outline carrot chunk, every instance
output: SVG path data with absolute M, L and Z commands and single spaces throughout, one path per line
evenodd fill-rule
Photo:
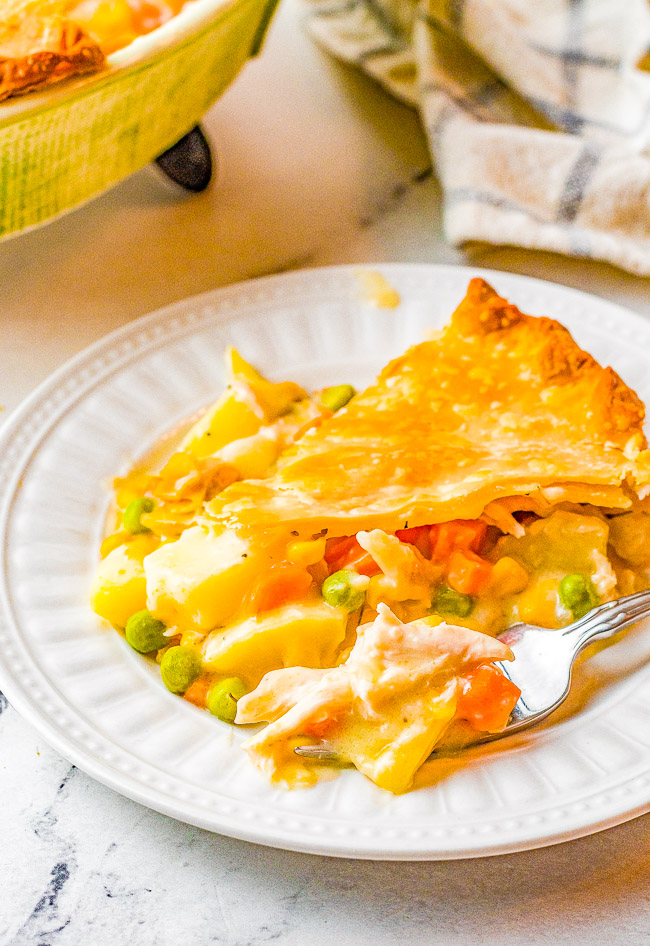
M 318 739 L 325 739 L 336 726 L 338 722 L 336 716 L 327 715 L 327 713 L 323 713 L 308 721 L 303 727 L 303 733 L 311 738 Z
M 350 567 L 354 569 L 358 574 L 370 577 L 381 574 L 381 569 L 379 566 L 370 554 L 366 553 L 361 558 L 354 562 L 350 563 Z
M 462 550 L 456 549 L 451 553 L 447 573 L 447 582 L 454 590 L 464 594 L 473 595 L 479 594 L 489 585 L 494 565 L 469 549 Z
M 477 667 L 468 673 L 461 681 L 461 694 L 457 702 L 456 717 L 467 721 L 474 730 L 488 732 L 498 732 L 504 728 L 521 694 L 521 690 L 493 665 L 485 664 Z
M 183 698 L 199 708 L 205 708 L 207 704 L 207 697 L 212 677 L 208 674 L 203 674 L 196 679 L 183 694 Z
M 324 557 L 326 562 L 331 566 L 338 565 L 338 562 L 344 559 L 351 550 L 356 549 L 361 550 L 355 536 L 344 536 L 331 539 L 327 541 Z
M 274 609 L 303 598 L 312 584 L 312 577 L 306 569 L 290 563 L 280 563 L 272 566 L 265 575 L 260 578 L 253 591 L 250 600 L 252 608 L 256 613 Z
M 431 526 L 423 525 L 425 526 L 413 527 L 395 531 L 395 534 L 400 541 L 414 546 L 428 560 L 431 556 Z
M 432 526 L 430 538 L 432 549 L 432 558 L 437 561 L 444 561 L 448 559 L 454 549 L 469 550 L 476 553 L 481 551 L 487 532 L 487 524 L 481 520 L 452 520 L 452 521 Z
M 359 544 L 355 536 L 350 536 L 329 540 L 325 552 L 325 560 L 328 564 L 330 574 L 345 568 L 354 569 L 357 573 L 370 577 L 378 574 L 382 571 L 374 560 Z

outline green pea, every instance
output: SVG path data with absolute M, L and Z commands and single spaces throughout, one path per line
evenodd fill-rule
M 199 676 L 202 671 L 202 661 L 200 655 L 191 645 L 179 645 L 170 648 L 164 654 L 160 665 L 161 675 L 164 684 L 172 693 L 183 694 Z
M 368 583 L 367 579 L 351 570 L 343 569 L 334 573 L 324 581 L 321 590 L 322 595 L 326 603 L 333 607 L 341 607 L 353 612 L 361 607 L 365 600 L 365 588 Z
M 151 530 L 140 522 L 143 514 L 152 512 L 155 506 L 154 500 L 148 497 L 138 497 L 130 502 L 124 510 L 122 518 L 124 529 L 131 534 L 141 534 L 150 532 Z
M 581 618 L 599 603 L 599 597 L 591 580 L 583 574 L 577 573 L 565 576 L 560 582 L 558 588 L 558 593 L 561 604 L 572 612 L 574 620 Z
M 451 588 L 445 585 L 441 585 L 436 592 L 432 605 L 434 611 L 442 615 L 446 614 L 464 618 L 470 615 L 474 607 L 474 601 L 471 596 L 458 592 Z
M 152 616 L 151 612 L 145 609 L 132 614 L 127 621 L 125 629 L 126 640 L 132 648 L 141 653 L 146 653 L 160 649 L 168 643 L 168 639 L 163 635 L 167 625 Z
M 232 723 L 235 719 L 237 708 L 237 702 L 248 691 L 242 680 L 236 677 L 231 677 L 221 681 L 211 688 L 207 701 L 207 708 L 211 714 L 226 722 Z
M 345 384 L 339 385 L 327 388 L 322 392 L 320 400 L 320 405 L 335 413 L 347 404 L 356 393 L 355 389 L 351 385 Z

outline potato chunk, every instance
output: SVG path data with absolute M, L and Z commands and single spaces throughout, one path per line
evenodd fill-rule
M 338 649 L 344 640 L 348 612 L 320 603 L 308 605 L 288 605 L 266 613 L 260 618 L 252 618 L 231 626 L 225 631 L 213 631 L 206 640 L 203 652 L 204 663 L 210 670 L 243 677 L 251 688 L 257 686 L 267 671 L 294 666 L 317 668 L 332 666 Z
M 130 615 L 146 607 L 146 583 L 143 559 L 155 548 L 156 540 L 150 536 L 141 536 L 128 544 L 117 547 L 102 560 L 97 570 L 91 589 L 91 606 L 96 613 L 114 625 L 124 627 Z
M 226 354 L 226 365 L 229 376 L 234 385 L 240 384 L 246 387 L 251 393 L 264 412 L 266 423 L 270 423 L 288 412 L 292 407 L 294 403 L 307 397 L 307 392 L 294 382 L 273 382 L 269 381 L 247 362 L 242 357 L 233 347 L 228 347 Z
M 610 521 L 610 527 L 609 540 L 616 553 L 635 568 L 642 568 L 650 565 L 650 515 L 642 511 L 638 511 L 614 517 Z
M 195 526 L 186 530 L 177 541 L 166 544 L 145 559 L 144 564 L 147 592 L 147 606 L 154 615 L 168 625 L 184 630 L 207 630 L 223 624 L 234 614 L 255 577 L 266 563 L 266 553 L 259 549 L 255 550 L 235 533 L 227 531 L 219 532 L 204 526 Z
M 245 399 L 239 390 L 232 389 L 225 392 L 222 396 L 193 426 L 182 441 L 181 449 L 200 459 L 210 456 L 226 445 L 236 440 L 254 435 L 259 431 L 264 419 L 262 411 L 251 398 Z
M 245 361 L 234 348 L 229 347 L 226 352 L 226 369 L 229 382 L 228 389 L 216 403 L 197 421 L 184 438 L 180 449 L 191 453 L 198 458 L 210 456 L 225 446 L 241 439 L 253 437 L 259 430 L 289 412 L 296 402 L 308 397 L 306 392 L 293 382 L 270 382 Z

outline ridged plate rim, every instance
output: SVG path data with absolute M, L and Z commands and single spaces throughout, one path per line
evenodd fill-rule
M 357 278 L 358 270 L 378 270 L 399 288 L 437 285 L 461 298 L 469 278 L 482 274 L 525 310 L 570 319 L 582 318 L 600 331 L 639 343 L 639 359 L 650 347 L 650 325 L 640 316 L 610 302 L 555 284 L 518 275 L 475 268 L 426 264 L 379 264 L 303 270 L 255 279 L 184 300 L 141 318 L 100 340 L 61 367 L 23 402 L 0 430 L 0 530 L 3 568 L 0 588 L 0 687 L 23 717 L 34 726 L 56 750 L 94 778 L 126 796 L 176 819 L 233 837 L 292 850 L 346 857 L 414 860 L 466 858 L 519 851 L 573 839 L 623 822 L 650 810 L 650 746 L 643 746 L 635 775 L 619 782 L 604 777 L 579 798 L 544 807 L 533 805 L 511 818 L 456 820 L 408 829 L 392 828 L 361 817 L 353 826 L 348 820 L 323 819 L 318 793 L 306 792 L 305 812 L 278 812 L 261 794 L 260 800 L 244 802 L 225 796 L 216 807 L 206 808 L 193 784 L 176 785 L 174 772 L 152 773 L 135 758 L 125 765 L 120 744 L 109 753 L 85 721 L 71 694 L 62 692 L 30 658 L 28 633 L 12 610 L 14 591 L 6 576 L 13 560 L 8 538 L 21 502 L 21 480 L 38 459 L 42 443 L 68 415 L 128 366 L 135 366 L 174 339 L 192 339 L 210 326 L 226 330 L 240 319 L 265 319 L 288 304 L 309 306 L 318 293 L 354 311 L 363 309 Z M 58 715 L 54 719 L 27 683 L 31 682 L 49 698 Z M 643 698 L 640 685 L 621 697 L 622 701 Z M 552 728 L 539 736 L 538 746 L 554 739 Z M 93 524 L 88 542 L 97 542 L 100 520 Z M 565 724 L 564 734 L 582 723 L 575 719 Z M 399 310 L 391 315 L 379 313 L 377 319 L 399 319 Z M 135 450 L 137 445 L 125 443 L 125 450 Z M 115 456 L 116 469 L 123 458 Z M 187 403 L 188 413 L 197 406 Z

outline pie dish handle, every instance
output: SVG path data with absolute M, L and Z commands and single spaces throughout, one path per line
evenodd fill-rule
M 210 145 L 207 138 L 198 124 L 156 159 L 156 164 L 168 178 L 183 189 L 193 193 L 200 193 L 208 187 L 213 175 L 213 160 Z

